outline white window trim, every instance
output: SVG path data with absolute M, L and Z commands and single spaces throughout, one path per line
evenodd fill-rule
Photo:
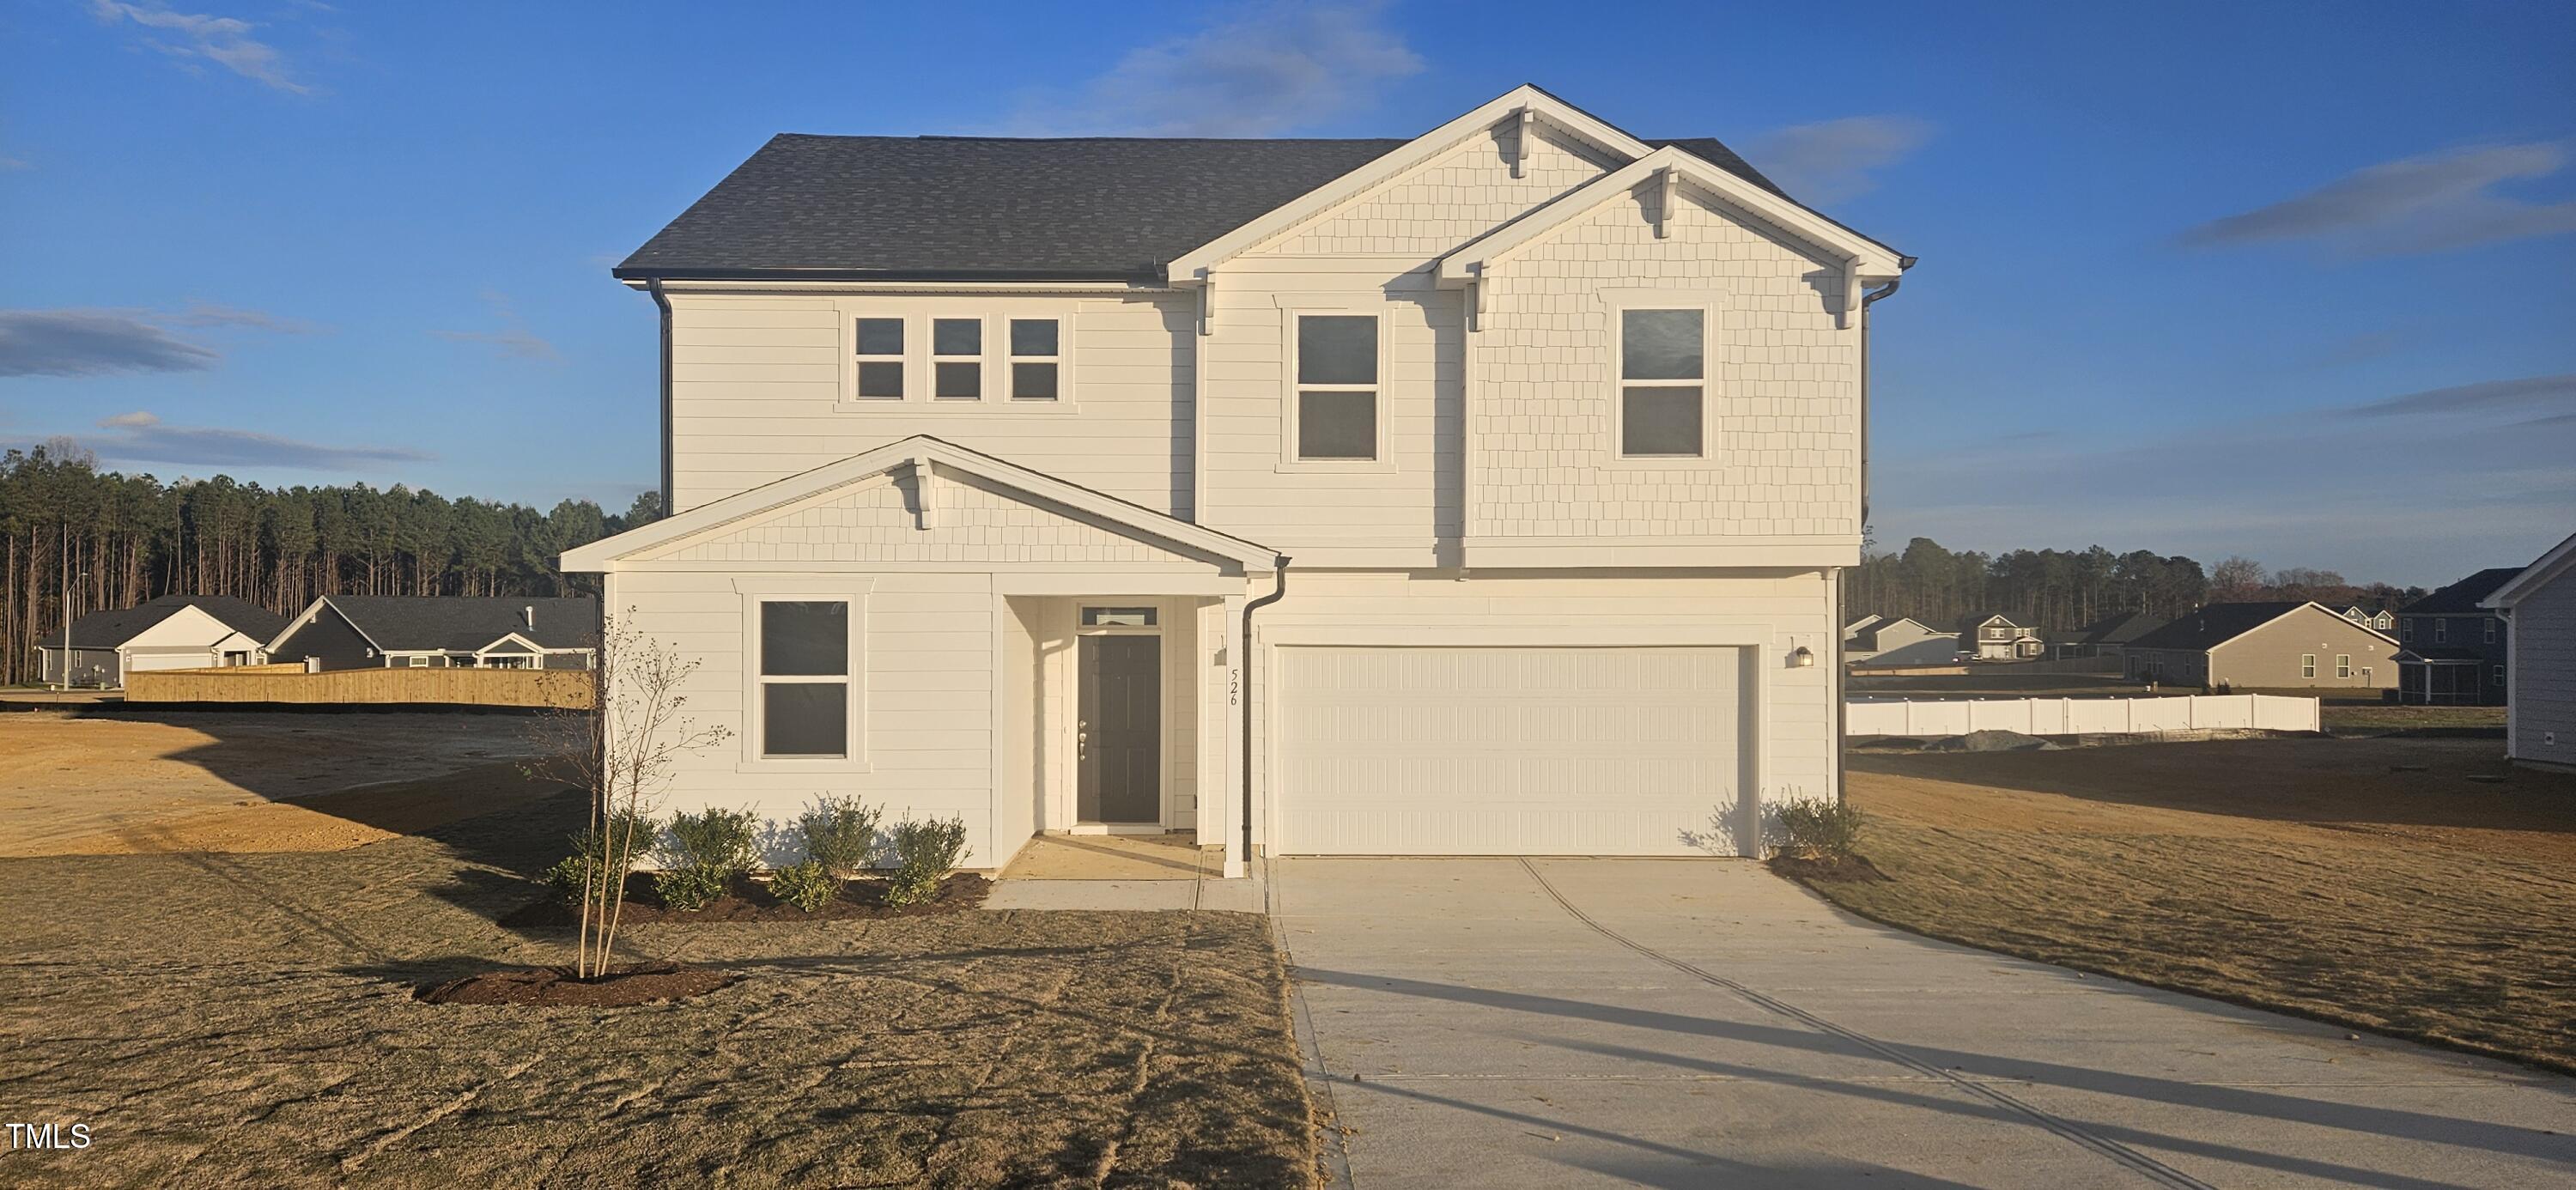
M 2433 642 L 2437 644 L 2447 643 L 2447 630 L 2448 618 L 2437 616 L 2433 618 Z
M 2483 618 L 2482 622 L 2483 630 L 2483 644 L 2496 644 L 2498 637 L 2498 621 L 2492 618 Z
M 1689 469 L 1714 467 L 1719 453 L 1717 407 L 1718 339 L 1722 306 L 1718 296 L 1705 289 L 1680 290 L 1618 289 L 1602 291 L 1608 309 L 1606 329 L 1608 344 L 1606 389 L 1609 403 L 1608 434 L 1602 456 L 1608 468 L 1620 470 Z M 1624 361 L 1624 313 L 1629 310 L 1700 310 L 1703 316 L 1701 399 L 1701 452 L 1696 456 L 1623 454 L 1625 394 Z M 1644 381 L 1640 387 L 1682 387 L 1681 381 Z
M 738 578 L 732 583 L 741 600 L 742 652 L 741 756 L 735 771 L 746 773 L 871 773 L 865 729 L 867 702 L 867 601 L 875 580 L 867 576 L 810 577 Z M 794 678 L 766 679 L 760 674 L 760 615 L 764 602 L 837 601 L 849 603 L 849 629 L 847 754 L 841 757 L 771 757 L 762 755 L 764 701 L 762 687 L 769 682 L 805 680 Z
M 921 319 L 930 340 L 923 345 L 928 353 L 927 391 L 929 400 L 936 406 L 955 406 L 989 401 L 994 388 L 995 318 L 990 313 L 932 311 Z M 971 356 L 939 354 L 935 345 L 938 322 L 974 322 L 977 327 L 978 352 Z M 937 391 L 937 370 L 942 365 L 963 363 L 972 360 L 977 372 L 977 395 L 973 397 L 941 397 Z
M 2302 654 L 2302 677 L 2306 679 L 2314 679 L 2317 675 L 2317 655 L 2311 654 Z
M 1303 299 L 1294 304 L 1282 303 L 1282 332 L 1281 455 L 1279 472 L 1366 473 L 1397 473 L 1391 450 L 1393 333 L 1391 309 L 1382 303 L 1336 303 Z M 1298 456 L 1298 407 L 1301 388 L 1298 378 L 1298 321 L 1305 316 L 1345 317 L 1370 315 L 1378 321 L 1375 396 L 1376 458 L 1365 460 L 1343 459 L 1305 459 Z M 1365 385 L 1316 385 L 1318 391 L 1362 391 Z
M 995 371 L 999 379 L 1000 390 L 996 399 L 1002 403 L 1024 407 L 1050 407 L 1069 402 L 1070 347 L 1069 336 L 1072 320 L 1067 314 L 1024 311 L 1002 313 L 993 321 L 1001 336 L 998 346 L 1000 361 Z M 1052 321 L 1056 326 L 1056 353 L 1051 356 L 1020 356 L 1012 353 L 1010 339 L 1012 321 Z M 1015 364 L 1024 363 L 1053 363 L 1057 371 L 1057 397 L 1052 399 L 1018 397 L 1015 393 Z
M 1063 299 L 983 298 L 945 300 L 926 297 L 869 295 L 836 299 L 839 381 L 835 402 L 836 411 L 908 417 L 996 416 L 1008 411 L 1022 415 L 1075 413 L 1078 409 L 1077 340 L 1078 305 Z M 1058 325 L 1058 400 L 1008 400 L 1008 374 L 1007 323 L 1011 317 L 1054 319 Z M 861 318 L 899 318 L 905 322 L 905 391 L 902 399 L 857 397 L 856 321 Z M 932 354 L 933 320 L 975 318 L 984 323 L 981 398 L 935 399 L 935 362 L 960 362 L 964 357 L 937 357 Z
M 2351 654 L 2336 654 L 2335 659 L 2335 676 L 2339 679 L 2351 679 L 2354 675 L 2354 671 Z

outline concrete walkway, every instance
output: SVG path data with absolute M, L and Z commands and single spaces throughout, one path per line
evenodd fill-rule
M 2494 1063 L 1930 941 L 1852 918 L 1754 864 L 1727 860 L 1287 860 L 1270 865 L 1272 911 L 1298 977 L 1298 1026 L 1318 1092 L 1348 1132 L 1330 1157 L 1363 1190 L 1401 1186 L 2234 1186 L 2517 1187 L 2576 1184 L 2576 1081 Z
M 1260 879 L 1222 879 L 1223 849 L 1198 847 L 1189 833 L 1146 836 L 1080 835 L 1039 835 L 997 877 L 983 907 L 994 910 L 1031 909 L 1142 911 L 1199 909 L 1262 912 L 1267 895 Z

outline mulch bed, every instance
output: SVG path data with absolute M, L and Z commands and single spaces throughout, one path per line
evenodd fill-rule
M 727 973 L 672 964 L 649 964 L 615 969 L 596 979 L 580 980 L 566 967 L 493 971 L 452 980 L 420 991 L 417 999 L 430 1004 L 544 1006 L 617 1007 L 664 1002 L 709 993 L 731 984 L 737 977 Z
M 1767 861 L 1772 871 L 1787 878 L 1810 881 L 1873 883 L 1892 880 L 1864 857 L 1855 855 L 1839 859 L 1814 859 L 1780 854 Z
M 942 915 L 972 910 L 982 905 L 992 883 L 979 873 L 955 873 L 944 879 L 937 894 L 927 902 L 904 906 L 885 905 L 887 880 L 864 878 L 845 882 L 838 898 L 812 914 L 775 898 L 765 883 L 737 876 L 726 894 L 701 910 L 677 911 L 660 904 L 649 875 L 639 873 L 630 877 L 619 925 L 792 922 L 863 920 Z M 504 927 L 577 927 L 581 920 L 580 908 L 548 895 L 499 918 Z

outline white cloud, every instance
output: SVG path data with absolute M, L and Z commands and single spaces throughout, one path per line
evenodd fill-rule
M 1855 197 L 1877 187 L 1875 172 L 1899 163 L 1931 139 L 1936 129 L 1928 121 L 1905 115 L 1884 114 L 1849 117 L 1783 128 L 1749 142 L 1747 160 L 1794 197 L 1811 204 L 1833 203 Z
M 426 461 L 433 456 L 405 448 L 330 445 L 305 442 L 263 432 L 225 428 L 170 426 L 149 411 L 135 411 L 105 418 L 97 424 L 105 433 L 81 439 L 79 444 L 107 460 L 198 468 L 269 467 L 341 472 L 360 471 L 382 464 Z
M 2559 173 L 2567 163 L 2566 146 L 2547 142 L 2480 146 L 2408 158 L 2366 167 L 2292 199 L 2201 224 L 2181 234 L 2180 243 L 2193 248 L 2303 239 L 2325 240 L 2366 256 L 2436 252 L 2516 239 L 2576 232 L 2576 202 L 2536 203 L 2493 193 L 2504 182 L 2547 177 Z
M 150 44 L 166 54 L 183 59 L 203 59 L 272 88 L 297 94 L 309 94 L 312 89 L 290 76 L 282 53 L 275 47 L 250 35 L 257 26 L 237 18 L 176 12 L 158 3 L 135 4 L 109 0 L 91 0 L 91 11 L 102 20 L 121 25 L 129 20 L 143 29 Z
M 486 291 L 480 296 L 500 326 L 491 330 L 430 330 L 432 336 L 454 342 L 486 344 L 495 347 L 503 357 L 545 361 L 556 361 L 560 355 L 552 343 L 529 330 L 505 295 L 492 291 Z
M 0 310 L 0 376 L 52 375 L 77 376 L 138 372 L 204 371 L 217 365 L 222 355 L 211 347 L 172 334 L 170 328 L 246 328 L 282 333 L 311 333 L 322 328 L 259 311 L 196 302 L 178 313 L 126 308 L 71 308 L 40 310 Z
M 1075 96 L 1041 95 L 1023 107 L 1012 128 L 1027 134 L 1267 137 L 1369 106 L 1388 84 L 1421 72 L 1425 63 L 1383 19 L 1383 3 L 1299 4 L 1272 1 L 1238 9 L 1200 31 L 1132 50 Z

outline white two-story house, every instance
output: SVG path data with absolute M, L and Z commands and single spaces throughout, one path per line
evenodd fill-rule
M 1534 87 L 1521 87 L 1413 140 L 1000 139 L 778 136 L 614 271 L 662 308 L 665 520 L 567 553 L 566 569 L 602 574 L 609 611 L 698 662 L 689 712 L 733 737 L 686 759 L 665 808 L 733 804 L 786 821 L 820 792 L 859 794 L 901 815 L 964 817 L 976 866 L 1001 866 L 1038 831 L 1193 831 L 1239 874 L 1249 854 L 1757 854 L 1766 803 L 1839 794 L 1837 571 L 1859 561 L 1864 497 L 1867 311 L 1912 260 L 1797 203 L 1715 140 L 1644 141 Z

